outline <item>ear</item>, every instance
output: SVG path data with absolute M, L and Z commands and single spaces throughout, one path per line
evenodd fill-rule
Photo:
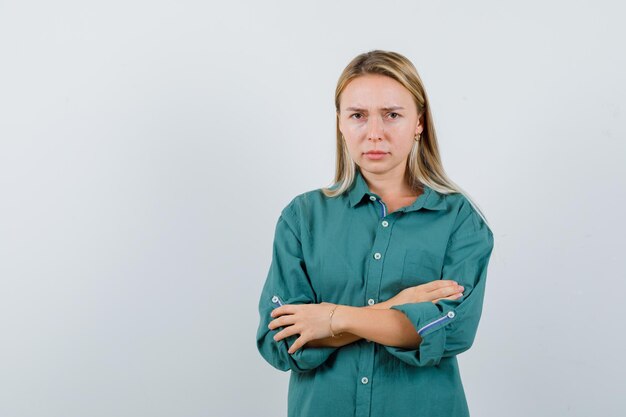
M 341 120 L 339 111 L 336 111 L 337 122 L 337 126 L 341 134 L 343 135 L 342 126 L 342 120 Z
M 424 117 L 422 113 L 418 118 L 418 121 L 416 125 L 415 131 L 415 135 L 420 134 L 423 132 L 424 128 Z

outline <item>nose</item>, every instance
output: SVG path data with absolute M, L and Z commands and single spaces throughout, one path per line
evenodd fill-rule
M 384 126 L 381 120 L 377 117 L 371 117 L 368 121 L 368 140 L 381 140 L 384 134 Z

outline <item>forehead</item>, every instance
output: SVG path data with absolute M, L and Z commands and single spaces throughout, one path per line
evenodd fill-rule
M 341 108 L 352 107 L 372 107 L 409 106 L 413 103 L 413 98 L 410 92 L 404 86 L 394 79 L 387 76 L 376 74 L 367 74 L 356 78 L 350 81 L 343 90 L 340 96 L 340 104 Z

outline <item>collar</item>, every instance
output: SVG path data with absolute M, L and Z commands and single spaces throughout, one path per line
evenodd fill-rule
M 406 212 L 419 210 L 419 209 L 423 208 L 431 210 L 445 210 L 447 207 L 447 202 L 443 195 L 432 189 L 425 184 L 423 184 L 424 192 L 410 205 L 397 210 Z M 363 201 L 367 201 L 371 195 L 379 199 L 381 198 L 376 193 L 371 192 L 366 182 L 359 169 L 356 167 L 355 178 L 351 188 L 348 191 L 349 206 L 353 207 L 359 204 Z

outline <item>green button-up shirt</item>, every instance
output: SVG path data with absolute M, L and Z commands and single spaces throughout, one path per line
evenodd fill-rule
M 389 213 L 384 202 L 369 187 L 357 168 L 355 181 L 349 191 L 338 197 L 328 198 L 318 189 L 298 195 L 282 210 L 276 225 L 271 265 L 259 302 L 260 322 L 256 337 L 259 353 L 274 367 L 284 371 L 291 370 L 288 397 L 288 416 L 293 417 L 343 417 L 468 416 L 469 412 L 459 372 L 456 355 L 470 348 L 474 339 L 481 314 L 488 265 L 494 242 L 491 231 L 463 194 L 441 194 L 427 186 L 414 203 Z M 363 339 L 342 347 L 301 348 L 291 356 L 287 351 L 299 335 L 276 342 L 272 337 L 282 329 L 269 330 L 270 312 L 279 305 L 328 302 L 352 306 L 365 306 L 387 300 L 403 289 L 439 279 L 453 279 L 465 288 L 461 299 L 404 304 L 391 307 L 406 314 L 423 340 L 416 350 L 383 345 Z

